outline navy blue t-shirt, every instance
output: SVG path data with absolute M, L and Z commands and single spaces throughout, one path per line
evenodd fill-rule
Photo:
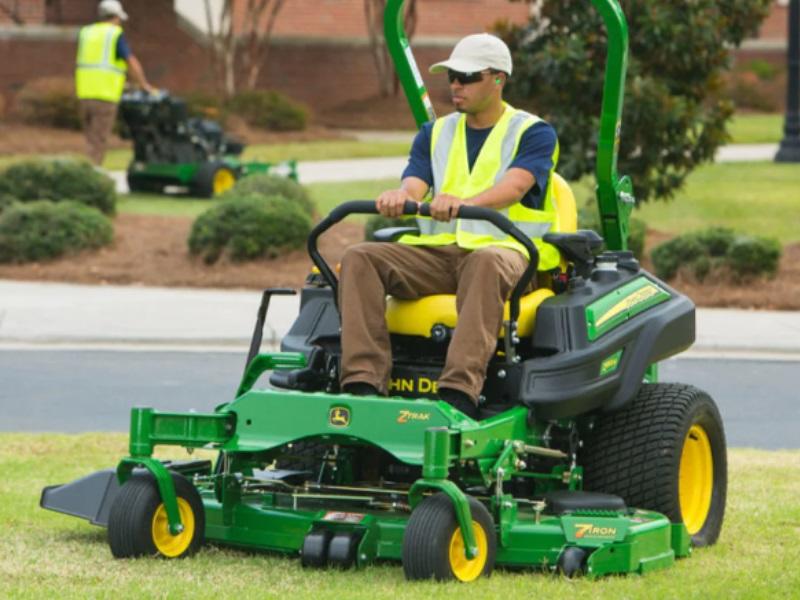
M 116 55 L 117 59 L 127 60 L 131 54 L 130 48 L 125 37 L 124 33 L 121 33 L 117 40 L 116 49 Z
M 522 199 L 522 204 L 529 208 L 540 209 L 544 198 L 543 191 L 547 189 L 550 171 L 553 166 L 552 157 L 557 141 L 555 130 L 547 122 L 541 121 L 530 127 L 522 134 L 517 154 L 509 167 L 525 169 L 534 175 L 535 183 Z M 433 175 L 430 152 L 433 121 L 424 124 L 416 136 L 412 145 L 408 164 L 401 177 L 414 176 L 426 182 L 429 186 L 433 186 Z M 493 128 L 476 129 L 466 126 L 466 135 L 468 164 L 471 171 L 485 141 Z

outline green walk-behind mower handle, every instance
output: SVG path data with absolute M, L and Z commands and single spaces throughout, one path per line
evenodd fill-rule
M 522 295 L 538 269 L 538 251 L 533 241 L 529 238 L 507 218 L 496 210 L 473 206 L 460 206 L 457 218 L 476 220 L 486 220 L 521 244 L 528 251 L 530 259 L 528 266 L 510 295 L 510 322 L 516 323 L 519 313 L 519 305 Z M 338 297 L 338 280 L 334 272 L 320 254 L 317 247 L 317 240 L 320 235 L 347 216 L 353 214 L 379 214 L 374 200 L 354 200 L 339 205 L 326 217 L 315 226 L 308 238 L 308 252 L 311 259 L 333 291 L 334 302 Z M 403 214 L 430 217 L 430 203 L 417 203 L 408 199 L 404 206 Z

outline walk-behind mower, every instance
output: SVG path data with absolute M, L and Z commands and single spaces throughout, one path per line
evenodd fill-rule
M 116 467 L 68 484 L 43 490 L 41 505 L 106 525 L 114 557 L 149 555 L 179 557 L 194 553 L 204 541 L 300 556 L 304 567 L 357 567 L 381 559 L 401 561 L 407 578 L 473 580 L 499 566 L 533 567 L 573 574 L 643 573 L 667 566 L 696 547 L 715 543 L 720 533 L 725 506 L 727 477 L 725 438 L 719 413 L 710 396 L 688 385 L 656 383 L 656 363 L 689 347 L 694 339 L 694 307 L 691 301 L 645 271 L 624 247 L 631 184 L 616 177 L 614 151 L 622 97 L 626 36 L 625 22 L 615 0 L 593 0 L 605 17 L 611 42 L 598 157 L 598 194 L 607 250 L 601 251 L 602 238 L 592 231 L 576 231 L 575 202 L 566 182 L 555 177 L 561 228 L 543 238 L 561 251 L 564 266 L 555 273 L 538 273 L 538 290 L 524 294 L 537 270 L 537 247 L 505 217 L 492 210 L 462 206 L 459 219 L 485 219 L 527 248 L 532 262 L 512 292 L 481 397 L 481 420 L 473 420 L 435 397 L 436 383 L 457 316 L 452 295 L 386 301 L 394 363 L 389 398 L 342 394 L 339 389 L 340 350 L 336 274 L 316 249 L 318 237 L 350 213 L 375 213 L 374 201 L 352 201 L 338 207 L 312 230 L 308 251 L 318 270 L 302 290 L 299 315 L 277 353 L 260 353 L 261 334 L 271 295 L 295 292 L 276 288 L 264 292 L 244 375 L 235 397 L 209 413 L 168 413 L 136 407 L 131 415 L 130 454 Z M 403 0 L 389 0 L 386 30 L 401 74 L 416 114 L 426 118 L 425 92 L 397 23 Z M 159 444 L 214 449 L 216 461 L 161 462 L 152 456 Z M 388 244 L 401 232 L 391 229 L 378 236 Z
M 152 95 L 138 90 L 123 94 L 120 104 L 120 115 L 124 123 L 123 134 L 133 140 L 134 155 L 126 173 L 129 191 L 162 193 L 167 190 L 177 189 L 198 197 L 210 198 L 231 188 L 239 178 L 254 173 L 271 173 L 297 179 L 296 162 L 291 160 L 276 164 L 254 161 L 246 162 L 239 159 L 245 145 L 227 136 L 217 121 L 190 116 L 185 101 L 162 91 Z

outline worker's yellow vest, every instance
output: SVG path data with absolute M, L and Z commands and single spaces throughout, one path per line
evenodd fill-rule
M 116 46 L 123 29 L 113 23 L 101 22 L 84 27 L 80 30 L 76 66 L 76 92 L 79 99 L 94 99 L 118 103 L 122 94 L 126 78 L 127 64 L 125 60 L 116 58 Z
M 471 170 L 469 169 L 466 139 L 466 115 L 456 113 L 437 119 L 432 129 L 431 156 L 433 172 L 433 187 L 427 201 L 437 194 L 443 193 L 466 199 L 475 196 L 497 184 L 502 179 L 517 153 L 522 133 L 542 119 L 505 104 L 505 111 L 488 136 Z M 402 236 L 400 243 L 432 246 L 456 243 L 464 249 L 476 249 L 488 246 L 500 246 L 514 249 L 528 255 L 523 246 L 486 221 L 456 219 L 449 222 L 436 221 L 428 217 L 418 217 L 420 236 Z M 551 182 L 559 152 L 557 144 L 553 154 L 553 166 L 541 210 L 529 209 L 519 202 L 498 211 L 507 217 L 534 241 L 539 251 L 539 270 L 548 270 L 559 266 L 560 256 L 556 248 L 542 241 L 541 237 L 549 231 L 558 231 L 558 214 Z

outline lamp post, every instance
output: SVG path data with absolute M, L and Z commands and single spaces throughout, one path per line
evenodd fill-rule
M 800 162 L 800 0 L 790 0 L 789 7 L 788 30 L 788 68 L 787 101 L 784 130 L 784 135 L 775 158 L 775 162 Z

